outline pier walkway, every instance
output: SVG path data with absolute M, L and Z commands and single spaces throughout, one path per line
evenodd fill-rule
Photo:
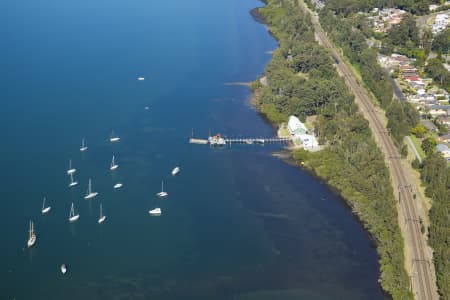
M 188 143 L 199 144 L 208 144 L 217 146 L 231 144 L 264 144 L 285 143 L 290 142 L 292 138 L 280 138 L 276 137 L 268 138 L 224 138 L 219 135 L 215 135 L 217 136 L 212 136 L 207 139 L 202 139 L 190 138 Z

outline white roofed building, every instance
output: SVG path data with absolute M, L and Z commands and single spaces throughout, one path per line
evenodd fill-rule
M 305 124 L 301 122 L 298 118 L 294 116 L 290 116 L 289 119 L 288 124 L 288 128 L 289 132 L 291 135 L 306 134 L 308 133 L 308 129 L 306 128 Z
M 299 138 L 299 139 L 302 144 L 304 149 L 307 150 L 319 150 L 319 145 L 315 136 L 314 135 L 304 134 L 300 134 L 295 136 Z

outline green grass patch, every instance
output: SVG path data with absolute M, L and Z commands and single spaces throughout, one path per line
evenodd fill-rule
M 424 151 L 422 150 L 420 141 L 419 141 L 415 135 L 411 134 L 410 137 L 412 141 L 414 146 L 422 159 L 423 161 L 426 157 L 426 155 Z

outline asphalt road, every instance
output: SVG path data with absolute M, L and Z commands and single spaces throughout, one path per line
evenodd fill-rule
M 409 264 L 412 289 L 416 299 L 425 299 L 430 300 L 439 299 L 433 270 L 431 253 L 428 250 L 424 235 L 421 232 L 418 210 L 417 206 L 420 205 L 418 197 L 413 196 L 413 189 L 402 166 L 399 153 L 388 134 L 386 129 L 376 113 L 367 91 L 358 82 L 350 67 L 345 62 L 337 50 L 324 33 L 319 24 L 317 15 L 309 11 L 312 17 L 312 20 L 316 35 L 322 45 L 330 51 L 336 63 L 336 66 L 339 72 L 344 78 L 346 83 L 355 95 L 355 100 L 369 123 L 376 140 L 380 148 L 389 162 L 388 166 L 390 170 L 392 182 L 394 190 L 398 192 L 398 206 L 399 214 L 403 220 L 406 230 L 402 231 L 405 242 L 405 246 L 409 251 L 410 260 L 405 263 Z M 308 10 L 302 1 L 298 1 L 302 9 Z

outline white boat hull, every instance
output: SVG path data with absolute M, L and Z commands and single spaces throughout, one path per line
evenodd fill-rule
M 69 222 L 74 222 L 78 220 L 79 219 L 79 215 L 75 215 L 69 218 Z
M 61 273 L 64 274 L 66 274 L 67 270 L 66 265 L 64 264 L 60 266 L 62 267 L 59 269 L 61 269 Z
M 180 171 L 180 169 L 181 168 L 177 167 L 172 170 L 172 174 L 173 176 L 177 175 Z
M 81 147 L 80 150 L 82 152 L 86 151 L 88 148 L 89 147 Z
M 41 210 L 42 214 L 46 214 L 47 213 L 51 210 L 51 207 L 49 206 L 47 207 L 46 207 Z
M 158 197 L 163 198 L 168 196 L 168 193 L 166 192 L 160 192 L 156 194 Z
M 34 235 L 28 240 L 27 245 L 29 249 L 31 247 L 35 244 L 36 240 L 36 236 Z
M 69 187 L 73 187 L 79 184 L 77 183 L 79 182 L 74 181 L 76 182 L 71 182 L 69 185 Z
M 113 137 L 115 138 L 110 138 L 110 142 L 116 142 L 120 140 L 120 138 L 118 137 Z
M 117 164 L 112 166 L 111 165 L 110 170 L 116 170 L 117 169 L 119 165 Z
M 154 209 L 149 211 L 149 214 L 152 216 L 160 216 L 161 214 L 161 210 L 160 208 L 156 208 Z
M 85 196 L 84 198 L 87 199 L 91 199 L 97 196 L 98 194 L 98 192 L 93 192 L 95 193 L 91 193 Z
M 106 218 L 106 216 L 102 216 L 102 217 L 98 219 L 98 223 L 100 224 L 104 222 Z
M 124 185 L 122 183 L 118 183 L 113 186 L 114 189 L 118 189 L 122 187 Z
M 67 174 L 69 175 L 75 173 L 76 171 L 76 169 L 72 168 L 74 169 L 71 169 L 67 170 Z

